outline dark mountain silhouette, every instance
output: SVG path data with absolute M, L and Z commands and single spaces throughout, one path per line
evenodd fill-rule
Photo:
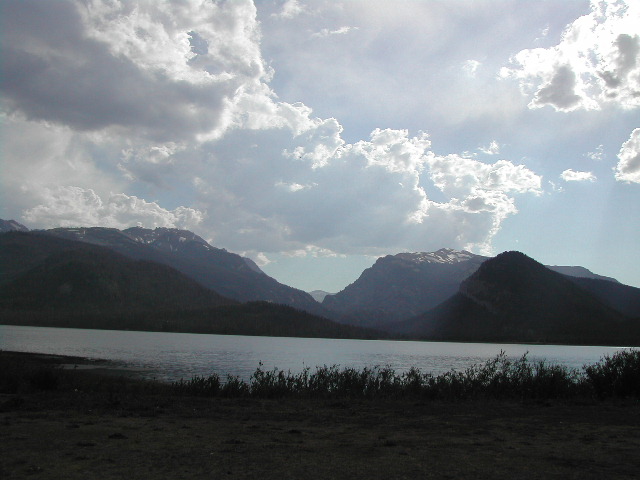
M 0 291 L 0 306 L 15 309 L 52 309 L 68 311 L 110 311 L 114 313 L 153 310 L 192 310 L 237 303 L 206 288 L 172 268 L 153 262 L 132 260 L 111 250 L 79 244 L 76 248 L 52 254 L 36 266 L 4 286 Z
M 52 255 L 69 250 L 80 249 L 84 244 L 66 239 L 47 236 L 37 231 L 29 232 L 12 231 L 0 234 L 0 285 L 8 283 L 38 265 Z
M 87 326 L 87 313 L 94 327 L 232 333 L 327 336 L 372 338 L 380 334 L 339 325 L 319 317 L 329 309 L 345 324 L 386 330 L 414 337 L 445 340 L 628 344 L 636 342 L 640 313 L 640 290 L 599 276 L 581 267 L 546 267 L 518 252 L 508 252 L 492 259 L 467 252 L 444 249 L 429 253 L 406 253 L 383 257 L 340 293 L 326 296 L 321 307 L 309 294 L 278 283 L 247 258 L 213 247 L 192 232 L 162 228 L 153 230 L 136 227 L 122 231 L 108 228 L 70 228 L 26 232 L 11 223 L 13 230 L 0 234 L 0 320 L 4 323 L 43 324 L 62 326 Z M 570 272 L 573 276 L 564 275 L 551 270 Z
M 587 278 L 592 279 L 605 280 L 610 282 L 619 283 L 615 278 L 599 275 L 592 272 L 585 267 L 577 266 L 547 266 L 547 268 L 567 276 L 579 278 Z
M 266 302 L 251 302 L 245 304 L 223 297 L 169 266 L 144 260 L 135 260 L 104 247 L 36 233 L 11 232 L 0 235 L 0 270 L 5 280 L 0 286 L 0 323 L 44 326 L 232 334 L 294 336 L 344 338 L 380 338 L 385 336 L 379 332 L 344 325 L 283 305 Z
M 614 309 L 627 316 L 640 318 L 640 288 L 638 288 L 622 284 L 616 281 L 615 282 L 591 278 L 585 278 L 569 277 L 569 279 L 582 288 L 588 291 L 601 301 Z
M 326 296 L 322 305 L 340 315 L 339 320 L 346 323 L 381 327 L 410 318 L 434 307 L 456 293 L 462 281 L 474 272 L 487 258 L 467 252 L 448 249 L 442 249 L 431 253 L 405 253 L 379 258 L 373 266 L 365 270 L 357 280 L 337 294 Z
M 632 320 L 612 308 L 562 274 L 552 271 L 534 260 L 519 252 L 506 252 L 483 263 L 477 271 L 461 284 L 458 293 L 435 308 L 410 320 L 396 325 L 394 331 L 433 340 L 511 342 L 530 343 L 617 344 L 622 345 L 637 344 L 640 340 L 640 329 L 637 321 Z
M 339 320 L 346 323 L 374 326 L 378 328 L 387 329 L 394 323 L 406 320 L 433 308 L 457 293 L 461 283 L 477 270 L 488 257 L 473 254 L 469 252 L 449 249 L 441 249 L 435 252 L 404 253 L 382 257 L 353 283 L 337 294 L 326 296 L 322 305 L 339 315 Z M 640 316 L 632 289 L 621 284 L 614 279 L 595 274 L 583 267 L 575 266 L 552 266 L 548 269 L 561 273 L 578 285 L 592 285 L 589 290 L 607 304 L 627 315 Z M 594 284 L 590 280 L 597 280 Z
M 136 227 L 121 231 L 116 229 L 95 227 L 93 228 L 58 228 L 42 232 L 53 237 L 70 239 L 107 247 L 131 258 L 151 261 L 171 266 L 204 286 L 213 290 L 224 296 L 243 302 L 252 301 L 265 301 L 292 306 L 297 309 L 323 316 L 331 316 L 329 312 L 324 309 L 306 292 L 281 284 L 261 271 L 255 263 L 248 259 L 222 249 L 213 247 L 200 237 L 189 231 L 165 228 L 147 229 Z

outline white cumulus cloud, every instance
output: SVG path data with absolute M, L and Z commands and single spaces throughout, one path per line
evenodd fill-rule
M 585 181 L 594 182 L 596 181 L 596 176 L 591 172 L 579 171 L 575 171 L 571 169 L 567 169 L 561 173 L 560 178 L 566 182 L 581 182 Z
M 171 210 L 164 209 L 154 202 L 148 202 L 142 199 L 124 194 L 111 194 L 105 201 L 93 190 L 72 186 L 45 189 L 42 193 L 43 203 L 27 210 L 22 217 L 26 222 L 44 227 L 68 226 L 103 226 L 117 228 L 126 228 L 134 225 L 138 225 L 150 228 L 161 227 L 171 227 L 192 229 L 202 222 L 204 214 L 196 209 L 181 207 Z
M 590 13 L 579 18 L 567 26 L 559 43 L 553 47 L 522 50 L 511 59 L 512 67 L 502 69 L 501 74 L 518 79 L 524 93 L 533 97 L 529 105 L 532 109 L 549 105 L 560 111 L 570 111 L 578 109 L 595 110 L 612 103 L 624 109 L 630 109 L 640 107 L 640 35 L 638 27 L 640 23 L 640 3 L 634 0 L 604 1 L 592 0 Z
M 619 161 L 615 169 L 615 178 L 620 181 L 629 182 L 640 183 L 640 128 L 635 128 L 631 134 L 629 139 L 623 144 L 618 155 Z

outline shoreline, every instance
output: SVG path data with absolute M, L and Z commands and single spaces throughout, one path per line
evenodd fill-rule
M 111 361 L 104 359 L 68 355 L 44 353 L 40 352 L 29 352 L 9 350 L 0 350 L 0 356 L 12 356 L 18 358 L 31 359 L 46 364 L 67 365 L 71 365 L 75 364 L 80 365 L 89 365 L 99 363 L 107 363 Z
M 124 363 L 106 359 L 57 354 L 53 354 L 38 352 L 28 352 L 5 350 L 0 350 L 0 360 L 11 359 L 42 365 L 54 366 L 64 370 L 77 371 L 85 371 L 94 373 L 100 375 L 114 376 L 116 377 L 121 376 L 136 380 L 145 380 L 142 370 L 128 367 Z

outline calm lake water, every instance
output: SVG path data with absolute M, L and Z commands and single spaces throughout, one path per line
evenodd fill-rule
M 359 368 L 388 365 L 400 373 L 416 366 L 422 371 L 437 374 L 455 369 L 462 370 L 474 364 L 483 363 L 504 350 L 509 357 L 519 357 L 529 351 L 529 360 L 541 360 L 580 369 L 583 365 L 598 362 L 603 355 L 610 355 L 623 348 L 611 347 L 502 344 L 480 344 L 437 342 L 350 340 L 194 334 L 8 326 L 0 324 L 0 350 L 70 355 L 111 360 L 132 369 L 139 370 L 144 377 L 171 380 L 214 373 L 235 375 L 248 380 L 261 361 L 265 369 L 277 368 L 285 371 L 298 372 L 309 366 L 313 372 L 316 366 L 331 365 Z

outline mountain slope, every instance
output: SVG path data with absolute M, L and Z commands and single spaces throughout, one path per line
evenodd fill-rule
M 398 325 L 396 331 L 429 339 L 458 341 L 567 343 L 586 344 L 632 344 L 640 341 L 640 330 L 637 323 L 613 309 L 563 275 L 553 271 L 520 252 L 506 252 L 483 263 L 477 271 L 461 284 L 458 293 L 435 308 L 415 318 Z
M 33 268 L 45 260 L 51 255 L 69 250 L 77 249 L 83 244 L 71 240 L 46 236 L 38 232 L 31 232 L 12 231 L 0 234 L 0 286 L 9 282 Z
M 61 228 L 49 230 L 44 233 L 55 237 L 72 239 L 93 244 L 105 246 L 134 259 L 143 259 L 171 266 L 204 286 L 213 290 L 224 296 L 243 302 L 252 301 L 266 301 L 287 305 L 319 315 L 328 315 L 326 311 L 307 293 L 282 284 L 265 274 L 251 261 L 233 253 L 213 247 L 201 238 L 189 231 L 175 229 L 157 228 L 153 230 L 136 227 L 122 231 L 115 229 L 95 227 L 93 228 Z
M 488 257 L 473 254 L 469 252 L 449 249 L 441 249 L 435 252 L 403 253 L 382 257 L 370 268 L 364 271 L 356 281 L 337 294 L 326 296 L 322 303 L 326 308 L 336 313 L 341 322 L 374 326 L 378 328 L 387 329 L 397 322 L 401 322 L 435 307 L 455 294 L 463 281 L 473 274 Z M 601 293 L 597 292 L 596 284 L 591 290 L 603 301 L 609 304 L 607 298 L 618 298 L 609 305 L 614 308 L 623 307 L 629 303 L 628 296 L 629 292 L 614 279 L 595 274 L 583 267 L 553 266 L 548 268 L 564 275 L 578 285 L 593 279 L 606 282 L 600 284 Z M 620 312 L 630 315 L 640 315 L 635 308 L 636 303 L 632 302 Z
M 4 220 L 0 219 L 0 233 L 4 232 L 17 231 L 21 231 L 25 232 L 29 230 L 28 228 L 14 220 Z
M 575 277 L 569 279 L 582 288 L 588 291 L 601 301 L 623 314 L 629 317 L 636 317 L 640 318 L 640 288 L 638 288 L 622 284 L 616 281 L 610 281 L 594 278 L 583 278 Z
M 432 308 L 456 293 L 461 282 L 475 271 L 486 258 L 469 252 L 449 249 L 441 249 L 436 252 L 426 253 L 404 253 L 382 257 L 371 267 L 365 270 L 356 281 L 337 294 L 326 296 L 322 305 L 340 315 L 341 322 L 379 327 L 406 319 Z
M 584 267 L 578 266 L 547 266 L 547 268 L 567 276 L 578 278 L 587 278 L 592 279 L 605 280 L 610 282 L 619 283 L 615 278 L 599 275 L 592 272 Z
M 10 232 L 0 235 L 0 270 L 5 280 L 0 286 L 0 323 L 38 326 L 231 334 L 348 338 L 382 338 L 385 334 L 340 324 L 287 306 L 264 302 L 239 304 L 208 289 L 169 266 L 144 260 L 136 260 L 101 246 L 35 233 Z
M 50 309 L 61 311 L 95 311 L 117 313 L 137 311 L 188 310 L 207 308 L 235 303 L 202 286 L 170 267 L 152 262 L 133 260 L 104 248 L 79 244 L 76 248 L 54 253 L 36 266 L 0 288 L 0 307 L 5 308 L 29 310 Z

